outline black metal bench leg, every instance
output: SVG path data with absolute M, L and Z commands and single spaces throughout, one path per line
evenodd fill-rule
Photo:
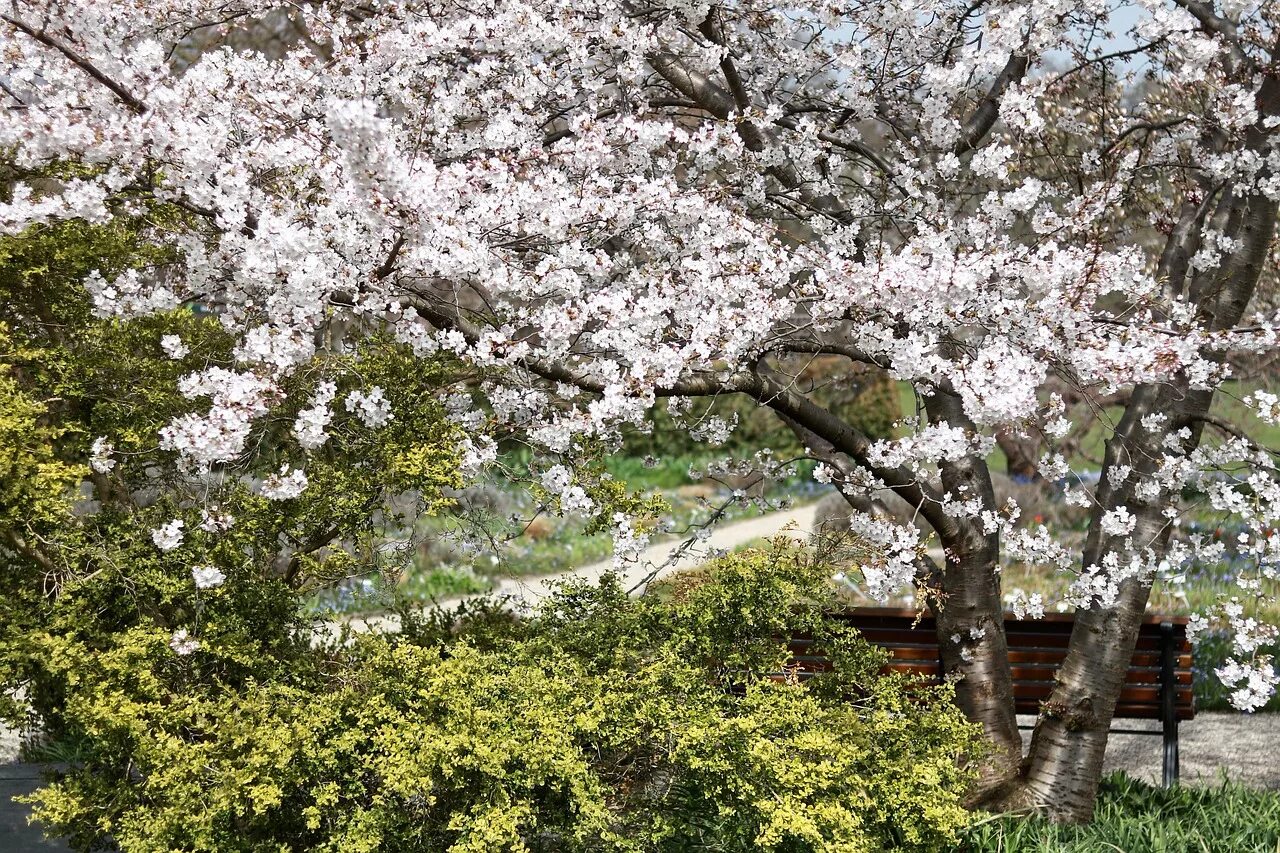
M 1179 780 L 1179 758 L 1178 725 L 1175 719 L 1172 724 L 1166 723 L 1164 727 L 1163 748 L 1163 785 L 1167 788 L 1177 784 Z
M 1167 788 L 1177 784 L 1179 780 L 1179 759 L 1178 726 L 1176 707 L 1176 674 L 1175 655 L 1176 651 L 1172 623 L 1166 622 L 1161 624 L 1161 715 L 1163 734 L 1163 785 Z

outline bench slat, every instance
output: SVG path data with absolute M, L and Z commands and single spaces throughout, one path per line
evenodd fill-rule
M 1015 681 L 1033 682 L 1038 681 L 1052 683 L 1057 670 L 1056 666 L 1012 666 L 1012 676 Z M 1126 675 L 1125 684 L 1142 684 L 1159 685 L 1161 680 L 1160 668 L 1150 668 L 1130 668 Z M 885 669 L 904 674 L 933 675 L 937 670 L 936 664 L 890 663 Z M 1181 685 L 1191 685 L 1194 677 L 1190 671 L 1183 670 L 1175 673 L 1175 681 Z M 807 669 L 810 661 L 819 661 L 815 658 L 798 658 L 795 660 Z
M 1015 682 L 1031 683 L 1038 682 L 1053 684 L 1057 666 L 1013 666 L 1011 670 Z M 1158 686 L 1161 681 L 1161 670 L 1155 667 L 1129 668 L 1126 674 L 1125 684 Z M 937 663 L 920 663 L 890 662 L 883 670 L 904 674 L 932 676 L 937 673 Z M 826 658 L 815 656 L 798 656 L 791 659 L 802 672 L 826 672 L 831 670 L 831 664 Z M 1193 674 L 1187 670 L 1175 671 L 1175 682 L 1180 685 L 1192 685 Z
M 1186 637 L 1186 618 L 1146 616 L 1142 622 L 1115 714 L 1117 718 L 1160 719 L 1161 713 L 1163 622 L 1173 625 L 1172 638 L 1176 649 L 1174 679 L 1175 714 L 1179 720 L 1193 719 L 1194 711 L 1191 645 Z M 1075 620 L 1070 614 L 1049 614 L 1042 620 L 1019 620 L 1007 614 L 1005 628 L 1012 674 L 1015 705 L 1019 713 L 1038 713 L 1041 702 L 1049 697 L 1054 689 L 1056 672 L 1066 657 Z M 831 616 L 856 628 L 863 638 L 890 651 L 891 659 L 884 670 L 914 676 L 927 683 L 937 683 L 939 651 L 933 618 L 917 618 L 911 611 L 857 607 Z M 799 633 L 789 643 L 795 665 L 793 674 L 803 679 L 830 669 L 830 664 L 811 638 Z
M 1012 664 L 1042 664 L 1059 666 L 1065 658 L 1065 650 L 1010 650 L 1009 659 Z M 909 646 L 896 646 L 887 649 L 895 660 L 917 660 L 936 661 L 939 655 L 937 645 L 921 644 Z M 1161 667 L 1160 654 L 1138 652 L 1133 657 L 1130 667 L 1157 670 Z M 806 643 L 799 646 L 792 644 L 793 656 L 797 659 L 806 659 L 812 657 L 823 657 L 809 652 L 811 644 Z M 1192 666 L 1192 656 L 1189 652 L 1176 656 L 1175 665 L 1178 670 L 1189 672 Z
M 1070 633 L 1059 630 L 1047 632 L 1019 628 L 1006 628 L 1006 641 L 1009 648 L 1047 649 L 1066 648 L 1070 641 Z M 887 647 L 920 644 L 922 635 L 936 636 L 932 625 L 912 629 L 905 627 L 881 628 L 864 627 L 855 625 L 861 635 L 870 642 Z M 1134 650 L 1159 652 L 1162 642 L 1159 634 L 1139 634 Z M 1055 628 L 1061 629 L 1063 623 L 1055 623 Z M 797 637 L 795 641 L 802 642 L 807 638 Z

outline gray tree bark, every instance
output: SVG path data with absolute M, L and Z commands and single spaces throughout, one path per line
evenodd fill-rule
M 1059 821 L 1086 821 L 1092 817 L 1110 726 L 1151 588 L 1149 579 L 1126 580 L 1114 605 L 1080 610 L 1055 690 L 1044 704 L 1032 737 L 1022 799 Z M 1171 531 L 1161 512 L 1178 496 L 1162 494 L 1145 501 L 1138 498 L 1133 487 L 1155 469 L 1165 437 L 1186 427 L 1191 432 L 1181 449 L 1188 453 L 1197 446 L 1214 396 L 1211 391 L 1193 390 L 1186 380 L 1137 388 L 1107 449 L 1092 522 L 1082 561 L 1085 569 L 1098 564 L 1106 553 L 1118 553 L 1123 564 L 1131 553 L 1123 539 L 1103 535 L 1098 521 L 1104 512 L 1124 505 L 1138 518 L 1131 539 L 1136 548 L 1147 546 L 1163 554 Z M 1222 222 L 1224 233 L 1238 241 L 1238 247 L 1218 268 L 1190 278 L 1188 290 L 1186 260 L 1194 251 L 1208 206 L 1184 210 L 1184 219 L 1171 235 L 1159 269 L 1170 289 L 1190 296 L 1206 329 L 1223 331 L 1239 323 L 1252 297 L 1274 238 L 1279 204 L 1260 194 L 1226 195 L 1220 201 L 1214 218 Z M 1275 115 L 1280 107 L 1280 83 L 1269 76 L 1258 94 L 1261 115 Z M 1247 147 L 1264 154 L 1271 148 L 1267 139 L 1255 126 L 1246 139 Z M 1122 463 L 1134 468 L 1125 482 L 1112 485 L 1106 473 Z M 1148 429 L 1141 420 L 1150 413 L 1166 414 L 1167 420 L 1159 429 Z

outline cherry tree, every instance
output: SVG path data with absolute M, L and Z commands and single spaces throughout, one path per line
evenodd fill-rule
M 945 668 L 956 678 L 958 700 L 996 747 L 977 801 L 992 806 L 1032 804 L 1065 819 L 1090 815 L 1111 719 L 1151 586 L 1221 556 L 1223 544 L 1179 532 L 1186 513 L 1214 511 L 1240 522 L 1236 551 L 1252 560 L 1239 592 L 1193 624 L 1226 623 L 1234 632 L 1234 656 L 1219 672 L 1240 708 L 1260 707 L 1277 681 L 1259 648 L 1277 632 L 1251 615 L 1275 588 L 1280 497 L 1270 452 L 1209 411 L 1237 356 L 1275 349 L 1277 323 L 1256 291 L 1269 280 L 1280 183 L 1277 4 L 1090 0 L 726 3 L 655 0 L 480 0 L 474 2 L 15 1 L 0 15 L 5 113 L 0 139 L 17 169 L 0 207 L 6 234 L 71 217 L 99 223 L 134 211 L 142 199 L 179 209 L 149 236 L 176 251 L 172 265 L 84 282 L 102 316 L 129 316 L 197 301 L 239 332 L 241 370 L 210 369 L 184 379 L 184 394 L 210 399 L 208 415 L 172 422 L 156 439 L 185 471 L 236 464 L 257 421 L 280 403 L 280 380 L 309 363 L 330 330 L 389 330 L 423 357 L 444 350 L 485 369 L 484 398 L 449 401 L 460 424 L 490 417 L 519 430 L 538 448 L 545 487 L 574 509 L 589 501 L 566 466 L 581 439 L 612 441 L 664 399 L 677 414 L 689 396 L 742 394 L 779 414 L 852 501 L 885 488 L 906 501 L 930 531 L 855 512 L 851 531 L 880 548 L 860 574 L 874 596 L 915 583 L 937 611 Z M 1069 653 L 1023 759 L 1002 622 L 1001 566 L 1014 561 L 1074 576 L 1063 605 L 1078 610 Z M 805 361 L 822 355 L 873 366 L 914 385 L 921 406 L 905 438 L 875 441 L 820 404 L 797 377 Z M 1033 448 L 1029 464 L 1091 515 L 1082 546 L 1024 518 L 1035 508 L 997 504 L 987 461 L 997 441 Z M 1106 403 L 1124 408 L 1109 430 L 1100 480 L 1089 484 L 1067 462 L 1089 412 Z M 304 450 L 323 443 L 334 394 L 320 390 L 295 430 Z M 304 469 L 260 472 L 276 498 L 289 501 L 308 487 Z M 345 402 L 371 425 L 396 415 L 373 395 Z M 1262 422 L 1280 419 L 1277 398 L 1260 391 L 1246 399 Z M 478 438 L 467 446 L 470 473 L 492 461 L 496 448 Z M 622 554 L 644 539 L 622 514 L 613 521 Z M 37 176 L 48 163 L 77 163 L 75 176 L 56 182 Z M 103 437 L 91 464 L 110 465 L 110 437 Z M 941 562 L 925 553 L 930 538 L 945 549 Z M 268 26 L 272 41 L 245 35 Z

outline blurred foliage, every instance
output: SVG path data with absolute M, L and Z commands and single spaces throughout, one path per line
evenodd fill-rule
M 625 442 L 629 455 L 635 457 L 651 456 L 659 460 L 669 457 L 706 457 L 709 449 L 719 449 L 718 453 L 746 457 L 764 448 L 770 448 L 779 459 L 800 455 L 802 447 L 791 431 L 770 409 L 743 395 L 732 395 L 683 399 L 676 405 L 685 407 L 680 415 L 672 415 L 670 403 L 654 406 L 648 431 L 633 430 L 627 434 Z M 873 439 L 889 438 L 893 435 L 895 423 L 902 418 L 902 404 L 898 384 L 882 372 L 860 366 L 852 366 L 832 357 L 817 357 L 785 367 L 787 372 L 806 395 Z M 734 427 L 726 441 L 717 445 L 699 434 L 716 418 Z

